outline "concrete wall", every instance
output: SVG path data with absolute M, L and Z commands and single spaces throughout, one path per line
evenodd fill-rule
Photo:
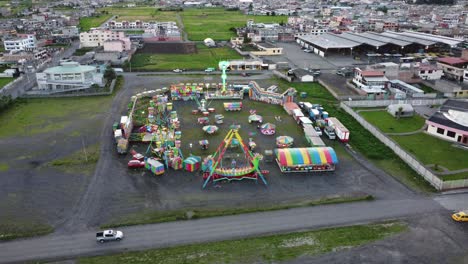
M 341 102 L 339 106 L 352 116 L 365 128 L 383 143 L 388 147 L 396 154 L 414 170 L 433 186 L 440 191 L 457 188 L 463 188 L 468 187 L 468 179 L 464 180 L 447 181 L 443 181 L 428 169 L 413 156 L 407 152 L 402 148 L 395 142 L 386 136 L 371 124 L 354 111 L 354 110 L 346 104 L 350 102 Z
M 392 104 L 410 104 L 414 106 L 421 105 L 442 105 L 448 99 L 407 99 L 405 100 L 368 100 L 348 101 L 344 101 L 343 103 L 350 107 L 385 107 Z

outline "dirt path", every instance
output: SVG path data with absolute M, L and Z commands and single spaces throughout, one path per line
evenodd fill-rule
M 186 33 L 182 18 L 181 19 L 180 13 L 176 13 L 176 16 L 177 22 L 179 26 L 179 28 L 182 34 L 182 37 L 183 41 L 188 41 L 188 34 Z

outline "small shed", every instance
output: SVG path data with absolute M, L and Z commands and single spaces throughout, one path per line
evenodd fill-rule
M 393 116 L 396 117 L 410 117 L 414 115 L 414 109 L 411 104 L 392 104 L 387 107 L 387 112 Z
M 293 71 L 293 75 L 301 82 L 313 82 L 314 80 L 314 78 L 313 74 L 303 69 L 294 69 Z

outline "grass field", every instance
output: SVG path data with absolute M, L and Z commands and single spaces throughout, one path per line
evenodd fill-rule
M 468 151 L 457 147 L 452 147 L 453 143 L 442 140 L 424 133 L 413 134 L 415 135 L 403 136 L 391 136 L 398 144 L 417 157 L 422 163 L 427 165 L 432 164 L 438 164 L 450 170 L 456 170 L 468 168 Z
M 196 219 L 220 216 L 233 215 L 249 213 L 270 211 L 312 206 L 343 203 L 362 201 L 370 201 L 374 199 L 372 195 L 363 195 L 361 196 L 354 196 L 327 198 L 309 201 L 302 201 L 298 203 L 277 204 L 272 206 L 250 207 L 228 208 L 213 209 L 197 208 L 192 208 L 183 210 L 171 211 L 153 211 L 140 213 L 126 217 L 102 226 L 102 228 L 110 228 L 114 227 L 136 225 L 165 222 Z M 190 219 L 188 216 L 190 212 Z
M 113 98 L 109 96 L 99 96 L 97 97 L 54 98 L 44 99 L 23 99 L 18 101 L 11 107 L 0 114 L 0 137 L 17 136 L 29 136 L 41 133 L 49 132 L 58 129 L 62 129 L 71 124 L 74 120 L 67 118 L 72 115 L 76 118 L 88 118 L 105 111 Z
M 94 171 L 99 158 L 100 150 L 100 144 L 94 144 L 76 152 L 64 157 L 52 161 L 47 164 L 48 166 L 52 166 L 56 168 L 60 169 L 66 173 L 72 173 L 78 171 L 82 172 L 86 175 L 91 175 Z M 79 133 L 78 131 L 75 132 Z
M 50 226 L 39 221 L 35 221 L 31 219 L 6 219 L 2 217 L 0 220 L 0 240 L 10 240 L 20 238 L 36 236 L 45 235 L 53 232 L 53 228 Z
M 288 18 L 285 16 L 259 16 L 245 15 L 238 11 L 226 11 L 223 9 L 214 8 L 210 9 L 187 9 L 180 13 L 182 17 L 185 29 L 188 34 L 188 39 L 195 41 L 201 41 L 207 38 L 211 38 L 215 40 L 228 40 L 235 35 L 234 32 L 230 31 L 230 28 L 245 26 L 248 19 L 253 19 L 256 23 L 261 22 L 270 23 L 274 22 L 278 23 L 282 22 L 286 23 Z
M 175 16 L 176 12 L 168 11 L 157 11 L 155 7 L 135 7 L 131 8 L 123 7 L 106 7 L 108 8 L 99 9 L 99 11 L 107 11 L 111 15 L 116 15 L 116 21 L 125 21 L 123 20 L 130 21 L 138 20 L 147 21 L 163 21 L 161 22 L 170 21 L 176 21 Z
M 380 111 L 362 111 L 358 113 L 369 122 L 378 128 L 384 133 L 396 133 L 411 132 L 416 131 L 422 128 L 425 122 L 425 119 L 416 114 L 412 117 L 403 117 L 398 119 L 389 114 L 385 109 Z
M 203 45 L 197 45 L 198 53 L 194 54 L 146 54 L 140 53 L 136 54 L 132 57 L 131 64 L 132 70 L 139 71 L 155 71 L 172 70 L 177 68 L 191 70 L 203 70 L 209 67 L 217 67 L 220 60 L 231 59 L 238 59 L 243 58 L 233 50 L 227 47 L 215 48 L 209 48 Z
M 348 249 L 392 236 L 407 230 L 406 224 L 399 222 L 388 222 L 375 224 L 333 228 L 311 231 L 267 236 L 226 241 L 204 243 L 161 249 L 148 250 L 140 252 L 131 252 L 115 255 L 84 258 L 79 259 L 78 263 L 83 264 L 130 263 L 162 263 L 166 264 L 177 263 L 190 263 L 194 264 L 211 263 L 277 263 L 303 257 L 311 256 Z
M 12 77 L 4 77 L 0 78 L 0 88 L 2 88 L 6 85 L 14 80 L 14 78 Z
M 79 25 L 81 31 L 89 31 L 90 29 L 91 28 L 98 27 L 102 24 L 107 20 L 113 16 L 105 14 L 107 15 L 102 14 L 102 15 L 90 17 L 84 17 L 80 18 Z

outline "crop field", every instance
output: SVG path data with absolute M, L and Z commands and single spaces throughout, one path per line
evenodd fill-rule
M 175 16 L 176 12 L 168 11 L 159 11 L 154 7 L 136 7 L 132 8 L 122 7 L 109 7 L 107 8 L 100 9 L 100 11 L 107 11 L 111 15 L 115 15 L 117 21 L 132 21 L 136 20 L 147 21 L 176 21 Z
M 215 40 L 228 40 L 236 34 L 229 29 L 244 26 L 245 26 L 248 19 L 252 19 L 257 23 L 261 22 L 268 23 L 278 23 L 282 22 L 286 23 L 288 18 L 285 16 L 261 16 L 245 15 L 238 11 L 226 11 L 223 9 L 214 8 L 216 9 L 189 9 L 179 13 L 182 17 L 185 28 L 185 30 L 188 34 L 189 39 L 195 41 L 201 41 L 207 38 L 211 38 Z
M 198 53 L 194 54 L 146 54 L 140 53 L 136 54 L 132 57 L 131 64 L 132 70 L 139 71 L 148 71 L 171 70 L 178 68 L 180 69 L 195 70 L 202 70 L 209 67 L 217 67 L 219 61 L 229 59 L 238 59 L 243 58 L 233 50 L 227 47 L 215 48 L 209 48 L 203 45 L 197 45 Z

